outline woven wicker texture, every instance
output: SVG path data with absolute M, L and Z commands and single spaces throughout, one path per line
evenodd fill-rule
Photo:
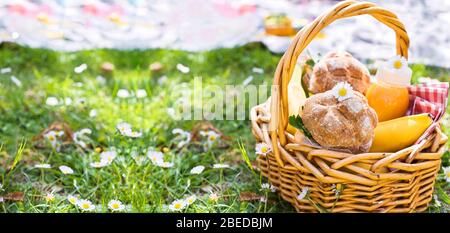
M 298 32 L 277 66 L 272 87 L 272 96 L 266 103 L 254 107 L 251 111 L 252 131 L 258 142 L 263 142 L 271 146 L 272 152 L 264 156 L 258 156 L 258 165 L 262 173 L 278 190 L 283 199 L 291 203 L 298 212 L 316 212 L 320 211 L 337 212 L 418 212 L 425 211 L 432 198 L 435 180 L 440 167 L 441 157 L 445 151 L 447 136 L 440 131 L 439 123 L 434 125 L 435 129 L 433 133 L 419 143 L 394 153 L 374 153 L 350 154 L 328 150 L 304 143 L 298 131 L 295 136 L 287 131 L 288 121 L 288 85 L 298 58 L 301 53 L 322 29 L 338 19 L 367 14 L 373 17 L 394 30 L 396 34 L 396 53 L 407 58 L 409 39 L 403 24 L 399 21 L 395 14 L 372 3 L 353 1 L 343 1 L 317 18 Z M 308 188 L 308 196 L 302 199 L 297 198 L 304 188 Z

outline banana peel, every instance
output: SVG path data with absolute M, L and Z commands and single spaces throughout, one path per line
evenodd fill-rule
M 379 122 L 375 129 L 375 136 L 371 147 L 370 152 L 395 152 L 407 147 L 413 145 L 433 122 L 432 119 L 428 113 L 420 114 L 402 117 L 387 121 Z

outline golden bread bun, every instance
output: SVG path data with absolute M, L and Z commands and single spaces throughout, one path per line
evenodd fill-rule
M 310 132 L 316 142 L 325 148 L 351 152 L 352 153 L 361 153 L 368 152 L 371 146 L 374 136 L 374 129 L 377 124 L 377 116 L 375 111 L 369 106 L 366 98 L 359 92 L 353 92 L 353 96 L 342 101 L 338 101 L 331 90 L 314 95 L 306 100 L 302 114 L 302 119 L 305 126 Z
M 354 90 L 358 91 L 365 94 L 370 84 L 370 75 L 368 69 L 348 52 L 330 52 L 325 56 L 314 66 L 309 84 L 309 91 L 313 93 L 321 93 L 332 89 L 338 82 L 346 82 L 350 83 Z

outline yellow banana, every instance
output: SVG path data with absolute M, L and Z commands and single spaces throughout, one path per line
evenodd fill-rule
M 301 81 L 302 69 L 300 65 L 296 64 L 296 65 L 293 72 L 292 77 L 288 85 L 288 102 L 289 116 L 296 116 L 300 114 L 302 109 L 301 107 L 303 106 L 306 99 L 306 96 L 301 84 Z M 287 131 L 292 134 L 294 135 L 297 129 L 291 125 L 289 124 L 288 123 Z
M 433 122 L 429 114 L 425 113 L 424 114 L 412 115 L 394 119 L 389 121 L 379 122 L 375 129 L 375 137 L 371 147 L 370 152 L 395 152 L 402 149 L 414 144 L 425 131 Z
M 293 116 L 292 115 L 296 116 L 301 113 L 301 107 L 303 106 L 306 99 L 306 96 L 301 84 L 301 81 L 302 69 L 300 65 L 296 64 L 296 65 L 293 72 L 292 77 L 288 85 L 288 100 L 289 116 Z

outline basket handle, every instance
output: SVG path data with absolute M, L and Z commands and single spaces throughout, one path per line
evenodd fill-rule
M 408 57 L 409 38 L 402 22 L 401 23 L 395 14 L 370 2 L 362 2 L 351 0 L 339 2 L 334 7 L 318 17 L 299 31 L 293 39 L 289 47 L 280 60 L 277 66 L 272 87 L 272 98 L 270 110 L 272 118 L 270 125 L 272 144 L 272 148 L 276 159 L 280 166 L 283 166 L 284 164 L 280 157 L 280 153 L 278 149 L 278 142 L 277 138 L 279 138 L 279 143 L 284 146 L 286 143 L 286 137 L 285 133 L 288 123 L 288 85 L 290 80 L 298 58 L 302 52 L 322 29 L 329 25 L 336 20 L 343 18 L 347 18 L 366 14 L 370 15 L 382 23 L 394 30 L 396 34 L 396 53 L 406 58 Z

